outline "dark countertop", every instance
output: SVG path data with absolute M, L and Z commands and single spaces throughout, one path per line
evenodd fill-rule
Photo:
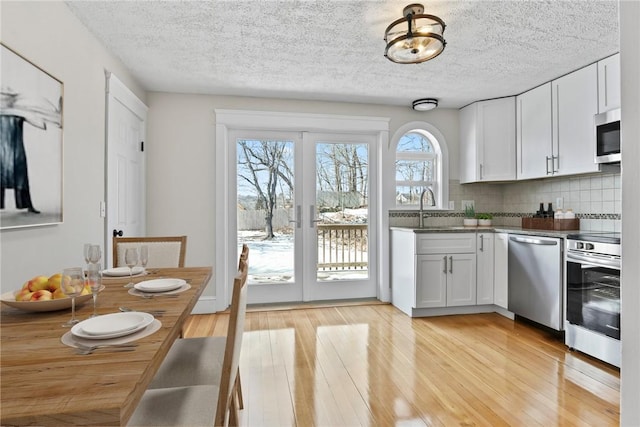
M 568 234 L 583 233 L 587 231 L 583 230 L 551 230 L 525 229 L 521 227 L 514 227 L 493 225 L 495 226 L 481 227 L 447 226 L 431 226 L 421 227 L 393 226 L 389 228 L 392 230 L 404 231 L 418 233 L 470 233 L 487 232 L 504 233 L 517 234 L 548 237 L 561 238 L 566 238 Z

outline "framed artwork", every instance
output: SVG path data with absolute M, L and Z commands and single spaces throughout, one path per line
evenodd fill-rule
M 3 44 L 0 44 L 1 77 L 0 82 L 0 228 L 4 229 L 46 225 L 63 223 L 63 83 L 36 65 Z

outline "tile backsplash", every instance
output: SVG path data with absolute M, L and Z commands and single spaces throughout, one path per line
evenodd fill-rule
M 619 173 L 602 173 L 590 175 L 550 178 L 494 184 L 484 183 L 461 184 L 456 180 L 449 180 L 449 200 L 456 202 L 454 211 L 430 211 L 425 224 L 436 226 L 448 226 L 461 225 L 463 216 L 461 202 L 465 200 L 474 200 L 476 213 L 487 212 L 494 214 L 495 225 L 512 226 L 521 226 L 521 217 L 533 215 L 538 208 L 540 203 L 544 203 L 545 209 L 551 202 L 555 211 L 557 207 L 557 199 L 562 198 L 564 210 L 572 209 L 580 220 L 581 230 L 602 231 L 620 231 L 621 219 L 621 177 Z M 400 226 L 417 226 L 417 211 L 392 211 L 389 224 Z

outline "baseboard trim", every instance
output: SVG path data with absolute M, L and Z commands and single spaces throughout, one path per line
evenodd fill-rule
M 207 296 L 205 297 L 200 297 L 194 308 L 190 314 L 216 314 L 216 297 Z

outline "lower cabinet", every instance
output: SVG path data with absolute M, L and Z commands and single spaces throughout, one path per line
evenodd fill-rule
M 415 233 L 409 229 L 391 229 L 391 276 L 392 304 L 410 316 L 425 316 L 429 315 L 493 311 L 492 306 L 507 308 L 508 233 L 490 232 L 436 233 Z M 462 307 L 456 310 L 448 307 Z
M 465 254 L 450 254 L 416 255 L 416 308 L 426 308 L 476 305 L 476 257 L 474 253 Z
M 488 233 L 477 233 L 477 239 L 477 305 L 494 304 L 494 232 Z
M 507 310 L 508 304 L 508 237 L 508 233 L 495 233 L 494 240 L 494 304 Z

